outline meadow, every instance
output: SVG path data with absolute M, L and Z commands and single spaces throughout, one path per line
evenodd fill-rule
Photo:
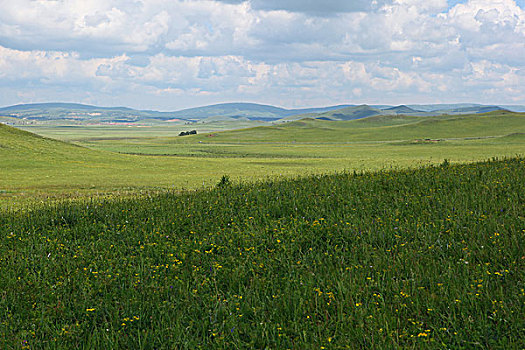
M 341 349 L 345 348 L 516 349 L 524 348 L 525 256 L 525 159 L 518 157 L 471 164 L 452 165 L 447 162 L 419 169 L 346 173 L 233 184 L 225 176 L 213 189 L 109 199 L 92 199 L 70 203 L 57 203 L 0 212 L 0 349 L 135 348 L 139 349 L 254 348 Z
M 522 349 L 525 345 L 525 256 L 525 114 L 502 112 L 481 115 L 426 117 L 383 116 L 345 122 L 304 120 L 269 126 L 219 132 L 204 123 L 196 136 L 175 137 L 180 130 L 97 126 L 27 126 L 35 134 L 0 124 L 0 349 L 136 348 L 140 349 L 253 348 L 341 349 L 345 348 Z
M 304 120 L 275 125 L 226 131 L 209 131 L 231 129 L 258 123 L 242 121 L 233 123 L 225 121 L 204 124 L 143 128 L 123 126 L 93 126 L 89 125 L 65 126 L 26 126 L 25 129 L 50 138 L 39 138 L 32 134 L 13 131 L 5 126 L 0 128 L 0 159 L 3 165 L 0 169 L 0 207 L 18 206 L 40 200 L 97 196 L 118 196 L 171 189 L 177 190 L 207 188 L 214 185 L 223 175 L 228 175 L 233 182 L 251 181 L 309 174 L 323 174 L 343 171 L 411 168 L 440 163 L 445 159 L 453 163 L 475 162 L 495 157 L 525 155 L 525 114 L 501 111 L 480 115 L 425 117 L 403 116 L 384 116 L 341 122 L 314 120 Z M 198 129 L 199 135 L 177 137 L 179 131 Z

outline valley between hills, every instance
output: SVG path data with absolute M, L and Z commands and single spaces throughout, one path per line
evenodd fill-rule
M 312 174 L 409 168 L 441 163 L 445 158 L 453 163 L 478 161 L 496 157 L 514 156 L 525 153 L 525 114 L 501 110 L 486 113 L 430 116 L 424 115 L 380 114 L 348 120 L 327 120 L 325 111 L 322 118 L 308 118 L 277 123 L 252 120 L 233 120 L 216 118 L 206 122 L 166 126 L 155 124 L 144 127 L 125 125 L 91 125 L 87 123 L 72 125 L 53 119 L 54 125 L 49 122 L 27 125 L 1 126 L 0 151 L 3 166 L 1 170 L 0 197 L 3 204 L 28 202 L 33 198 L 72 198 L 90 196 L 126 195 L 143 191 L 182 190 L 210 188 L 225 174 L 235 182 L 264 180 L 268 178 L 293 177 Z M 178 133 L 195 129 L 198 135 L 180 137 Z

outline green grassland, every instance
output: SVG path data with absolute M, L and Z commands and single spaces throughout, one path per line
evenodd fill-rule
M 525 345 L 525 246 L 525 113 L 494 112 L 481 115 L 425 117 L 407 116 L 379 116 L 351 121 L 302 120 L 277 125 L 236 130 L 229 120 L 214 128 L 202 123 L 199 135 L 178 137 L 175 127 L 75 126 L 32 125 L 27 129 L 40 135 L 0 124 L 0 349 L 136 348 L 141 349 L 206 348 L 334 348 L 523 349 Z M 75 198 L 74 202 L 47 199 Z
M 65 132 L 67 136 L 62 136 L 52 129 L 37 128 L 32 130 L 42 135 L 64 139 L 86 147 L 123 153 L 185 156 L 258 157 L 327 158 L 332 157 L 343 158 L 358 154 L 374 152 L 376 157 L 391 146 L 413 145 L 424 144 L 419 140 L 430 139 L 435 146 L 437 158 L 441 156 L 440 148 L 448 149 L 443 153 L 448 153 L 450 149 L 463 146 L 468 150 L 457 152 L 451 154 L 463 153 L 467 157 L 471 152 L 470 148 L 479 148 L 481 142 L 470 142 L 479 138 L 493 145 L 490 139 L 497 138 L 508 142 L 513 149 L 521 142 L 518 137 L 512 142 L 505 138 L 507 135 L 525 133 L 525 114 L 521 114 L 502 111 L 478 115 L 425 117 L 415 116 L 377 116 L 351 121 L 327 121 L 307 119 L 273 126 L 246 128 L 225 132 L 203 132 L 198 135 L 190 137 L 171 137 L 159 131 L 155 137 L 148 131 L 127 131 L 127 137 L 122 134 L 125 130 L 97 129 L 98 136 L 85 137 L 91 131 Z M 397 160 L 387 150 L 385 160 Z M 418 155 L 420 150 L 412 146 L 411 153 Z M 373 151 L 373 146 L 379 145 L 382 150 Z M 497 142 L 502 147 L 506 142 Z M 399 151 L 399 147 L 391 149 Z M 503 151 L 497 148 L 496 152 Z
M 525 345 L 525 259 L 525 158 L 510 159 L 470 164 L 432 166 L 420 169 L 321 175 L 250 184 L 230 185 L 227 179 L 214 189 L 185 193 L 166 193 L 125 199 L 89 200 L 0 212 L 0 349 L 122 349 L 226 348 L 231 349 L 345 349 L 522 349 Z M 92 162 L 103 153 L 109 160 L 113 155 L 62 144 L 65 157 L 69 152 Z M 55 140 L 31 140 L 42 148 L 59 146 Z
M 440 163 L 445 159 L 453 162 L 471 162 L 497 157 L 525 154 L 525 114 L 500 111 L 479 115 L 426 117 L 408 116 L 378 116 L 352 121 L 301 120 L 277 125 L 227 131 L 209 131 L 229 129 L 255 124 L 247 121 L 227 121 L 205 124 L 142 128 L 123 126 L 54 126 L 44 125 L 30 126 L 25 129 L 44 136 L 60 139 L 68 143 L 40 137 L 0 125 L 0 202 L 2 206 L 18 205 L 35 199 L 73 197 L 90 195 L 127 194 L 139 191 L 154 191 L 168 189 L 193 189 L 212 186 L 223 175 L 228 175 L 235 181 L 251 181 L 272 177 L 327 173 L 346 170 L 372 170 L 414 167 Z M 180 131 L 193 129 L 197 126 L 201 128 L 197 136 L 176 137 Z
M 167 137 L 175 137 L 182 131 L 196 130 L 199 132 L 224 131 L 235 129 L 268 125 L 267 123 L 255 121 L 235 120 L 219 120 L 206 123 L 193 123 L 189 124 L 181 122 L 167 122 L 142 120 L 138 123 L 127 125 L 100 124 L 92 125 L 83 123 L 75 124 L 65 124 L 58 121 L 54 121 L 21 126 L 24 130 L 48 137 L 68 141 L 103 140 L 107 138 L 124 141 L 129 139 L 144 138 Z
M 228 162 L 215 158 L 197 160 L 193 157 L 154 157 L 117 154 L 105 151 L 92 150 L 67 143 L 37 136 L 21 130 L 0 125 L 0 158 L 2 166 L 0 170 L 0 187 L 4 205 L 12 205 L 46 197 L 83 196 L 97 194 L 111 194 L 172 188 L 196 188 L 210 185 L 227 172 L 239 177 L 245 172 L 247 180 L 269 175 L 289 175 L 298 172 L 306 164 L 280 162 L 272 159 L 266 160 L 241 159 Z
M 445 139 L 500 136 L 504 136 L 513 132 L 525 132 L 525 114 L 500 111 L 479 115 L 428 117 L 409 117 L 385 116 L 365 118 L 360 120 L 342 121 L 302 120 L 279 126 L 238 130 L 227 133 L 216 134 L 214 138 L 207 138 L 203 135 L 199 135 L 194 140 L 218 143 L 223 142 L 334 142 L 338 143 L 353 142 L 389 141 L 421 139 L 429 138 L 434 139 Z

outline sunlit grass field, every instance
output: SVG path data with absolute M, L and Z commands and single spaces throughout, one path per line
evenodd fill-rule
M 444 164 L 420 169 L 313 176 L 250 184 L 231 184 L 226 178 L 212 190 L 47 205 L 0 213 L 0 349 L 41 348 L 64 349 L 80 348 L 91 349 L 257 348 L 336 349 L 341 348 L 520 349 L 524 347 L 525 258 L 525 159 L 514 158 L 466 165 Z
M 196 130 L 201 133 L 221 131 L 226 131 L 235 129 L 269 125 L 269 123 L 254 121 L 218 121 L 206 123 L 198 123 L 188 124 L 181 122 L 154 122 L 150 123 L 146 120 L 135 125 L 114 125 L 102 124 L 98 125 L 82 124 L 83 123 L 65 125 L 55 121 L 56 124 L 45 123 L 20 126 L 25 130 L 47 136 L 48 137 L 65 141 L 73 141 L 111 139 L 124 141 L 143 138 L 170 137 L 178 136 L 181 131 L 185 131 Z
M 305 120 L 272 126 L 222 132 L 206 130 L 215 128 L 205 124 L 199 125 L 201 133 L 195 136 L 177 137 L 177 128 L 143 128 L 87 126 L 62 127 L 40 126 L 26 127 L 31 131 L 42 135 L 67 141 L 84 148 L 20 133 L 16 135 L 6 127 L 0 128 L 0 196 L 1 206 L 20 206 L 27 202 L 44 200 L 48 198 L 72 198 L 99 195 L 125 195 L 169 189 L 188 189 L 207 188 L 215 184 L 222 175 L 228 175 L 234 181 L 252 181 L 283 176 L 332 173 L 337 171 L 372 170 L 418 167 L 423 165 L 438 164 L 447 159 L 452 163 L 480 161 L 495 157 L 525 155 L 525 114 L 501 111 L 480 115 L 428 117 L 384 116 L 345 122 Z M 219 129 L 241 127 L 225 122 L 214 126 Z M 190 125 L 182 129 L 188 130 L 196 127 Z

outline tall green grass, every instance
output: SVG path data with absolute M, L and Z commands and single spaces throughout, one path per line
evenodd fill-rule
M 522 349 L 525 345 L 524 307 L 525 159 L 516 158 L 468 165 L 444 165 L 414 170 L 317 176 L 260 183 L 233 185 L 225 178 L 215 190 L 160 195 L 141 198 L 57 204 L 0 213 L 0 349 L 138 348 L 143 349 L 206 348 L 385 348 Z

